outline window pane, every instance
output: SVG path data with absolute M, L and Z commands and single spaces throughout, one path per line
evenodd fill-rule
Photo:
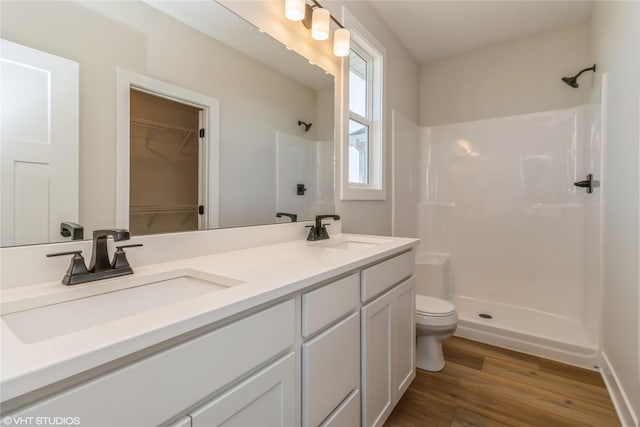
M 349 120 L 349 183 L 369 184 L 369 127 L 354 120 Z
M 350 69 L 349 78 L 349 106 L 350 110 L 364 117 L 367 117 L 367 78 L 367 62 L 355 52 L 352 49 L 349 58 Z

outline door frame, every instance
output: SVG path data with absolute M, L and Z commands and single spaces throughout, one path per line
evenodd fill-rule
M 206 183 L 206 191 L 199 190 L 201 201 L 205 208 L 205 215 L 203 220 L 199 215 L 199 229 L 219 228 L 219 100 L 207 96 L 178 86 L 121 68 L 117 68 L 116 73 L 116 210 L 116 227 L 129 229 L 129 215 L 130 199 L 129 195 L 130 175 L 130 92 L 131 88 L 196 107 L 201 109 L 201 126 L 206 129 L 204 137 L 199 138 L 201 158 L 199 175 L 201 183 Z

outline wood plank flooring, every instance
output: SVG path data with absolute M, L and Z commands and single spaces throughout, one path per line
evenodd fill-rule
M 446 363 L 444 370 L 435 373 L 418 369 L 415 379 L 386 422 L 384 427 L 475 427 L 496 426 L 529 427 L 533 426 L 548 427 L 606 427 L 620 426 L 615 410 L 599 373 L 453 336 L 443 344 Z

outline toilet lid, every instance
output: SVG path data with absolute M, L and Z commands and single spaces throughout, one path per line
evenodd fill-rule
M 447 316 L 455 312 L 455 308 L 453 304 L 447 301 L 437 298 L 421 295 L 416 295 L 416 312 L 419 314 L 424 314 L 432 316 Z

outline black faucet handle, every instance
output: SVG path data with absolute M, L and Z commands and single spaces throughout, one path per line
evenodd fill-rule
M 116 250 L 114 256 L 111 266 L 113 270 L 131 270 L 130 265 L 126 257 L 125 248 L 140 247 L 144 244 L 132 244 L 126 245 L 116 246 Z
M 71 285 L 77 283 L 75 279 L 79 276 L 85 275 L 89 273 L 82 255 L 82 251 L 66 251 L 68 252 L 63 252 L 47 254 L 46 257 L 52 257 L 68 255 L 73 255 L 69 267 L 62 280 L 62 284 L 67 285 Z
M 83 252 L 80 250 L 78 251 L 70 251 L 54 253 L 46 254 L 46 257 L 53 257 L 69 255 L 79 255 Z
M 141 247 L 144 245 L 141 243 L 137 244 L 133 244 L 125 245 L 116 246 L 117 249 L 122 249 L 136 247 Z

